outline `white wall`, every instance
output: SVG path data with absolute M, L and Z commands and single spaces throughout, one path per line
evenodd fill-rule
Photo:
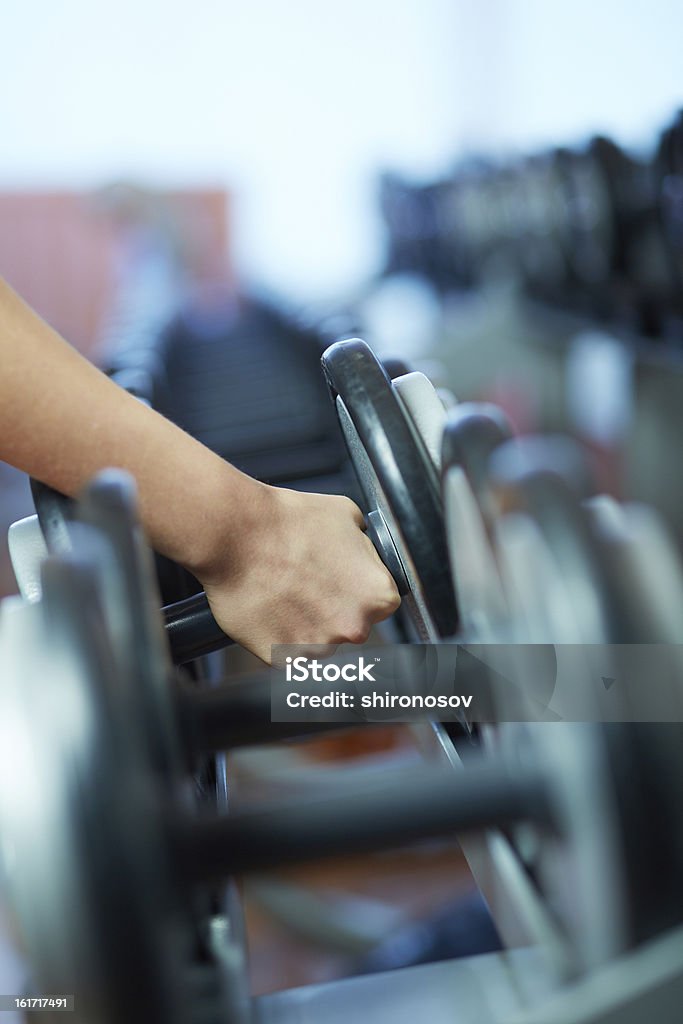
M 119 175 L 169 183 L 227 183 L 238 193 L 239 256 L 250 273 L 294 299 L 318 298 L 358 283 L 378 262 L 382 242 L 373 207 L 373 178 L 379 168 L 391 165 L 417 176 L 437 174 L 465 147 L 525 146 L 580 137 L 584 131 L 607 128 L 627 140 L 645 138 L 683 99 L 680 41 L 683 36 L 683 5 L 675 0 L 410 0 L 252 0 L 238 4 L 235 0 L 120 0 L 112 5 L 92 0 L 36 0 L 26 3 L 4 1 L 0 54 L 0 187 L 98 184 Z
M 608 130 L 626 143 L 646 143 L 674 109 L 683 104 L 683 62 L 680 43 L 683 31 L 683 4 L 678 0 L 467 0 L 460 0 L 461 47 L 460 62 L 462 91 L 469 91 L 471 106 L 460 125 L 463 138 L 472 143 L 525 147 L 579 138 L 585 133 Z

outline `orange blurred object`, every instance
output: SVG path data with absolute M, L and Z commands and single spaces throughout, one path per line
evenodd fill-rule
M 229 195 L 222 189 L 159 191 L 120 182 L 93 193 L 73 191 L 27 192 L 21 191 L 0 193 L 0 274 L 57 330 L 85 355 L 95 357 L 105 315 L 114 303 L 123 265 L 132 248 L 130 242 L 131 230 L 142 230 L 165 246 L 188 281 L 198 284 L 231 278 L 229 255 Z

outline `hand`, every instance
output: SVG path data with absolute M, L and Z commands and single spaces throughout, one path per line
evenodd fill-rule
M 372 625 L 390 616 L 401 604 L 395 584 L 364 531 L 363 515 L 352 501 L 343 497 L 304 493 L 260 485 L 256 505 L 248 510 L 249 521 L 237 531 L 235 523 L 226 524 L 226 547 L 217 546 L 215 560 L 198 574 L 216 619 L 227 634 L 266 662 L 271 662 L 271 644 L 333 645 L 365 642 Z

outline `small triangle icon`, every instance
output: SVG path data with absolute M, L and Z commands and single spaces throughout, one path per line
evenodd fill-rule
M 604 686 L 606 690 L 609 690 L 616 680 L 611 677 L 601 677 Z

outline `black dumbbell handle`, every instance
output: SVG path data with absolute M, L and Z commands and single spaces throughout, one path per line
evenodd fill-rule
M 265 674 L 255 677 L 251 676 L 213 688 L 178 685 L 175 690 L 176 720 L 182 732 L 185 749 L 191 757 L 201 753 L 212 753 L 237 747 L 316 735 L 372 724 L 360 719 L 353 723 L 343 723 L 326 720 L 302 722 L 278 722 L 272 720 L 271 705 L 271 675 Z
M 223 648 L 233 642 L 223 631 L 214 618 L 205 594 L 201 593 L 163 608 L 163 618 L 174 664 L 180 665 Z M 409 587 L 404 569 L 380 511 L 374 510 L 367 515 L 367 534 L 396 584 L 399 592 L 402 596 L 408 593 Z
M 181 873 L 191 882 L 250 872 L 260 872 L 295 863 L 304 863 L 327 857 L 366 853 L 433 837 L 501 826 L 525 819 L 552 826 L 554 822 L 547 780 L 536 772 L 516 770 L 514 776 L 500 764 L 482 763 L 459 770 L 428 767 L 389 773 L 326 792 L 314 798 L 300 799 L 226 817 L 180 818 L 176 809 L 169 812 L 170 832 Z
M 201 592 L 189 598 L 163 607 L 163 618 L 173 661 L 177 664 L 183 664 L 201 656 L 226 647 L 233 642 L 222 630 L 213 616 L 205 594 Z M 70 550 L 69 524 L 73 519 L 73 500 L 39 481 L 31 479 L 32 494 L 42 532 L 49 550 L 52 554 L 63 554 Z
M 233 642 L 220 627 L 214 617 L 205 594 L 201 592 L 193 596 L 166 606 L 161 610 L 173 663 L 179 665 L 184 664 L 199 657 L 224 648 Z
M 180 665 L 223 648 L 233 643 L 232 639 L 224 633 L 214 617 L 205 594 L 201 592 L 193 596 L 163 607 L 162 614 L 173 663 Z M 73 518 L 73 501 L 54 489 L 32 478 L 31 489 L 40 524 L 47 546 L 51 553 L 62 554 L 70 549 L 69 523 Z M 378 534 L 369 516 L 369 534 L 380 556 L 396 580 L 400 593 L 406 593 L 406 583 L 402 568 L 392 547 L 388 546 L 382 534 Z

